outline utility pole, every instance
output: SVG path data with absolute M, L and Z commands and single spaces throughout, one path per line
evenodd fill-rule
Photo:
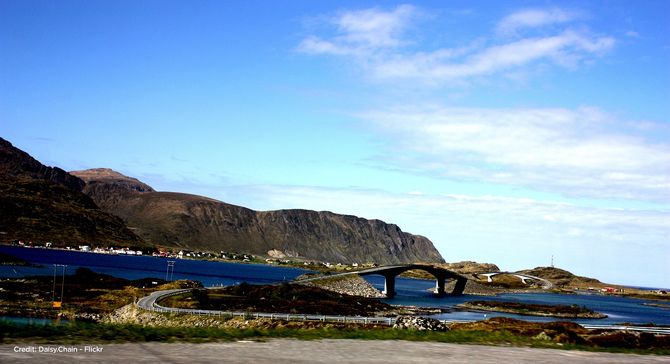
M 64 298 L 64 289 L 65 273 L 67 266 L 68 265 L 63 265 L 62 268 L 62 277 L 61 294 L 61 305 L 62 305 Z
M 172 261 L 168 260 L 167 263 L 166 272 L 166 276 L 165 280 L 167 281 L 171 281 L 173 277 L 175 261 Z
M 67 265 L 59 264 L 54 264 L 53 286 L 52 293 L 52 307 L 55 308 L 62 308 L 63 299 L 64 295 L 64 290 L 65 272 L 67 268 Z M 59 266 L 62 270 L 61 290 L 60 301 L 56 301 L 55 299 L 56 279 L 56 275 L 57 269 Z
M 54 264 L 53 267 L 53 280 L 52 297 L 52 302 L 55 306 L 55 294 L 56 280 L 55 282 L 56 276 L 56 264 Z

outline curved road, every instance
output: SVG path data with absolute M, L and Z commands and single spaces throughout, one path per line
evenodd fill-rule
M 160 306 L 157 302 L 164 298 L 191 291 L 188 289 L 171 289 L 173 290 L 158 291 L 151 294 L 138 300 L 136 305 L 140 308 L 152 311 L 161 312 L 179 313 L 209 316 L 231 316 L 251 318 L 261 318 L 304 321 L 341 322 L 349 323 L 380 324 L 393 325 L 395 322 L 395 318 L 387 317 L 344 316 L 330 315 L 299 314 L 279 313 L 268 313 L 236 311 L 203 310 L 195 309 L 186 309 Z M 209 287 L 208 289 L 219 288 L 217 287 Z
M 523 273 L 513 272 L 491 272 L 489 273 L 479 273 L 471 274 L 475 277 L 481 275 L 487 277 L 490 281 L 492 276 L 503 274 L 508 274 L 513 275 L 523 280 L 523 278 L 530 279 L 534 279 L 543 282 L 542 288 L 546 290 L 554 288 L 554 284 L 550 281 L 546 279 L 539 277 Z
M 152 293 L 148 296 L 139 299 L 136 304 L 139 308 L 159 312 L 179 313 L 212 316 L 231 316 L 251 318 L 263 318 L 284 320 L 305 321 L 340 322 L 350 323 L 377 324 L 393 325 L 396 319 L 392 317 L 337 316 L 338 315 L 332 315 L 295 314 L 281 313 L 253 313 L 238 311 L 228 311 L 208 310 L 186 309 L 160 306 L 157 302 L 162 299 L 169 296 L 184 293 L 190 291 L 190 289 L 173 289 L 171 290 L 157 291 Z M 623 330 L 670 335 L 670 328 L 664 327 L 629 326 L 617 325 L 582 325 L 586 329 L 593 330 L 598 329 Z M 443 323 L 447 324 L 459 322 L 468 322 L 477 321 L 473 320 L 442 320 Z M 208 289 L 219 288 L 217 287 L 209 287 Z

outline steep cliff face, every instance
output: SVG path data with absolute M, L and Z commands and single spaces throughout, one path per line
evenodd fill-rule
M 85 184 L 82 180 L 69 174 L 63 170 L 57 167 L 48 167 L 42 164 L 23 151 L 15 147 L 7 140 L 0 138 L 0 176 L 7 179 L 12 178 L 20 178 L 45 181 L 51 184 L 64 186 L 75 191 L 81 191 Z
M 427 262 L 443 262 L 442 257 L 427 238 L 402 232 L 398 226 L 377 220 L 369 220 L 353 216 L 306 210 L 284 210 L 261 212 L 199 196 L 167 192 L 157 192 L 136 180 L 108 170 L 70 172 L 86 181 L 85 191 L 103 209 L 123 218 L 141 237 L 154 244 L 197 249 L 234 251 L 265 254 L 270 250 L 277 249 L 289 255 L 334 262 L 359 262 L 372 261 L 384 264 L 422 261 Z
M 349 215 L 342 215 L 329 212 L 320 212 L 305 210 L 280 210 L 257 213 L 259 224 L 266 237 L 274 243 L 278 249 L 287 252 L 295 251 L 306 256 L 318 256 L 321 260 L 343 262 L 351 262 L 372 261 L 382 263 L 397 263 L 427 261 L 441 262 L 442 258 L 428 238 L 403 232 L 397 225 L 389 224 L 379 220 L 370 220 Z
M 124 225 L 121 219 L 99 209 L 90 197 L 81 192 L 85 182 L 59 168 L 45 166 L 4 139 L 0 138 L 0 242 L 9 242 L 17 240 L 40 242 L 52 242 L 56 245 L 96 244 L 141 246 L 145 243 Z

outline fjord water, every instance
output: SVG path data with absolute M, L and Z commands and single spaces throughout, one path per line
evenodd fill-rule
M 459 303 L 477 300 L 490 300 L 546 304 L 580 305 L 608 315 L 605 319 L 579 319 L 571 321 L 586 324 L 613 324 L 624 323 L 670 325 L 670 309 L 643 305 L 655 301 L 603 295 L 577 295 L 542 293 L 504 294 L 493 296 L 480 296 L 472 295 L 437 297 L 428 291 L 436 286 L 433 280 L 397 278 L 396 285 L 397 296 L 385 301 L 391 304 L 452 309 Z M 86 267 L 96 272 L 127 279 L 154 278 L 165 278 L 168 259 L 155 257 L 111 255 L 59 250 L 0 246 L 0 252 L 20 258 L 40 266 L 30 267 L 9 265 L 0 267 L 0 277 L 21 277 L 35 275 L 53 275 L 53 264 L 68 264 L 68 273 L 73 273 L 77 267 Z M 172 279 L 188 279 L 201 281 L 205 286 L 230 285 L 244 282 L 260 284 L 289 281 L 309 270 L 304 269 L 255 264 L 246 264 L 192 260 L 170 259 L 175 262 Z M 558 319 L 551 318 L 488 312 L 453 311 L 434 315 L 435 318 L 451 320 L 479 320 L 487 317 L 504 316 L 533 321 L 550 321 Z M 384 277 L 373 275 L 364 278 L 380 290 L 384 288 Z
M 670 309 L 643 305 L 646 303 L 664 303 L 659 301 L 595 294 L 565 294 L 543 293 L 509 293 L 492 296 L 468 295 L 457 296 L 437 297 L 429 291 L 435 287 L 435 282 L 430 280 L 408 279 L 401 279 L 396 282 L 396 296 L 387 302 L 391 304 L 425 307 L 436 307 L 450 309 L 461 303 L 478 300 L 490 300 L 508 302 L 519 302 L 537 304 L 566 305 L 579 305 L 607 315 L 605 319 L 573 319 L 569 320 L 582 324 L 603 325 L 624 323 L 670 325 Z M 480 320 L 491 317 L 502 316 L 515 318 L 530 321 L 539 321 L 543 322 L 560 320 L 564 321 L 568 320 L 546 317 L 517 315 L 505 313 L 460 311 L 456 309 L 450 312 L 433 315 L 432 317 L 444 320 Z M 366 279 L 378 289 L 384 289 L 384 279 L 380 276 L 367 276 Z
M 35 275 L 53 275 L 53 264 L 61 264 L 68 265 L 66 273 L 71 274 L 79 267 L 89 268 L 95 272 L 127 279 L 158 278 L 165 279 L 168 272 L 168 261 L 175 261 L 174 266 L 170 274 L 170 280 L 186 279 L 200 281 L 206 286 L 231 285 L 240 283 L 244 281 L 254 284 L 264 284 L 292 280 L 308 270 L 288 267 L 276 267 L 258 264 L 245 264 L 182 259 L 170 259 L 148 256 L 134 256 L 102 254 L 85 252 L 35 248 L 26 248 L 10 246 L 0 246 L 0 252 L 25 260 L 38 266 L 0 266 L 0 277 L 19 277 Z

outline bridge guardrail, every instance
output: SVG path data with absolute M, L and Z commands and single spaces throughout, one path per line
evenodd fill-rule
M 165 313 L 177 313 L 190 314 L 204 316 L 229 317 L 256 318 L 265 318 L 273 320 L 303 321 L 338 322 L 343 323 L 380 324 L 392 326 L 395 322 L 395 317 L 379 317 L 357 316 L 320 315 L 306 314 L 274 313 L 247 312 L 241 311 L 223 311 L 211 310 L 189 309 L 166 307 L 159 305 L 157 301 L 168 297 L 178 295 L 189 291 L 189 289 L 184 289 L 156 295 L 149 306 L 140 306 L 139 301 L 134 304 L 140 308 L 156 312 Z

